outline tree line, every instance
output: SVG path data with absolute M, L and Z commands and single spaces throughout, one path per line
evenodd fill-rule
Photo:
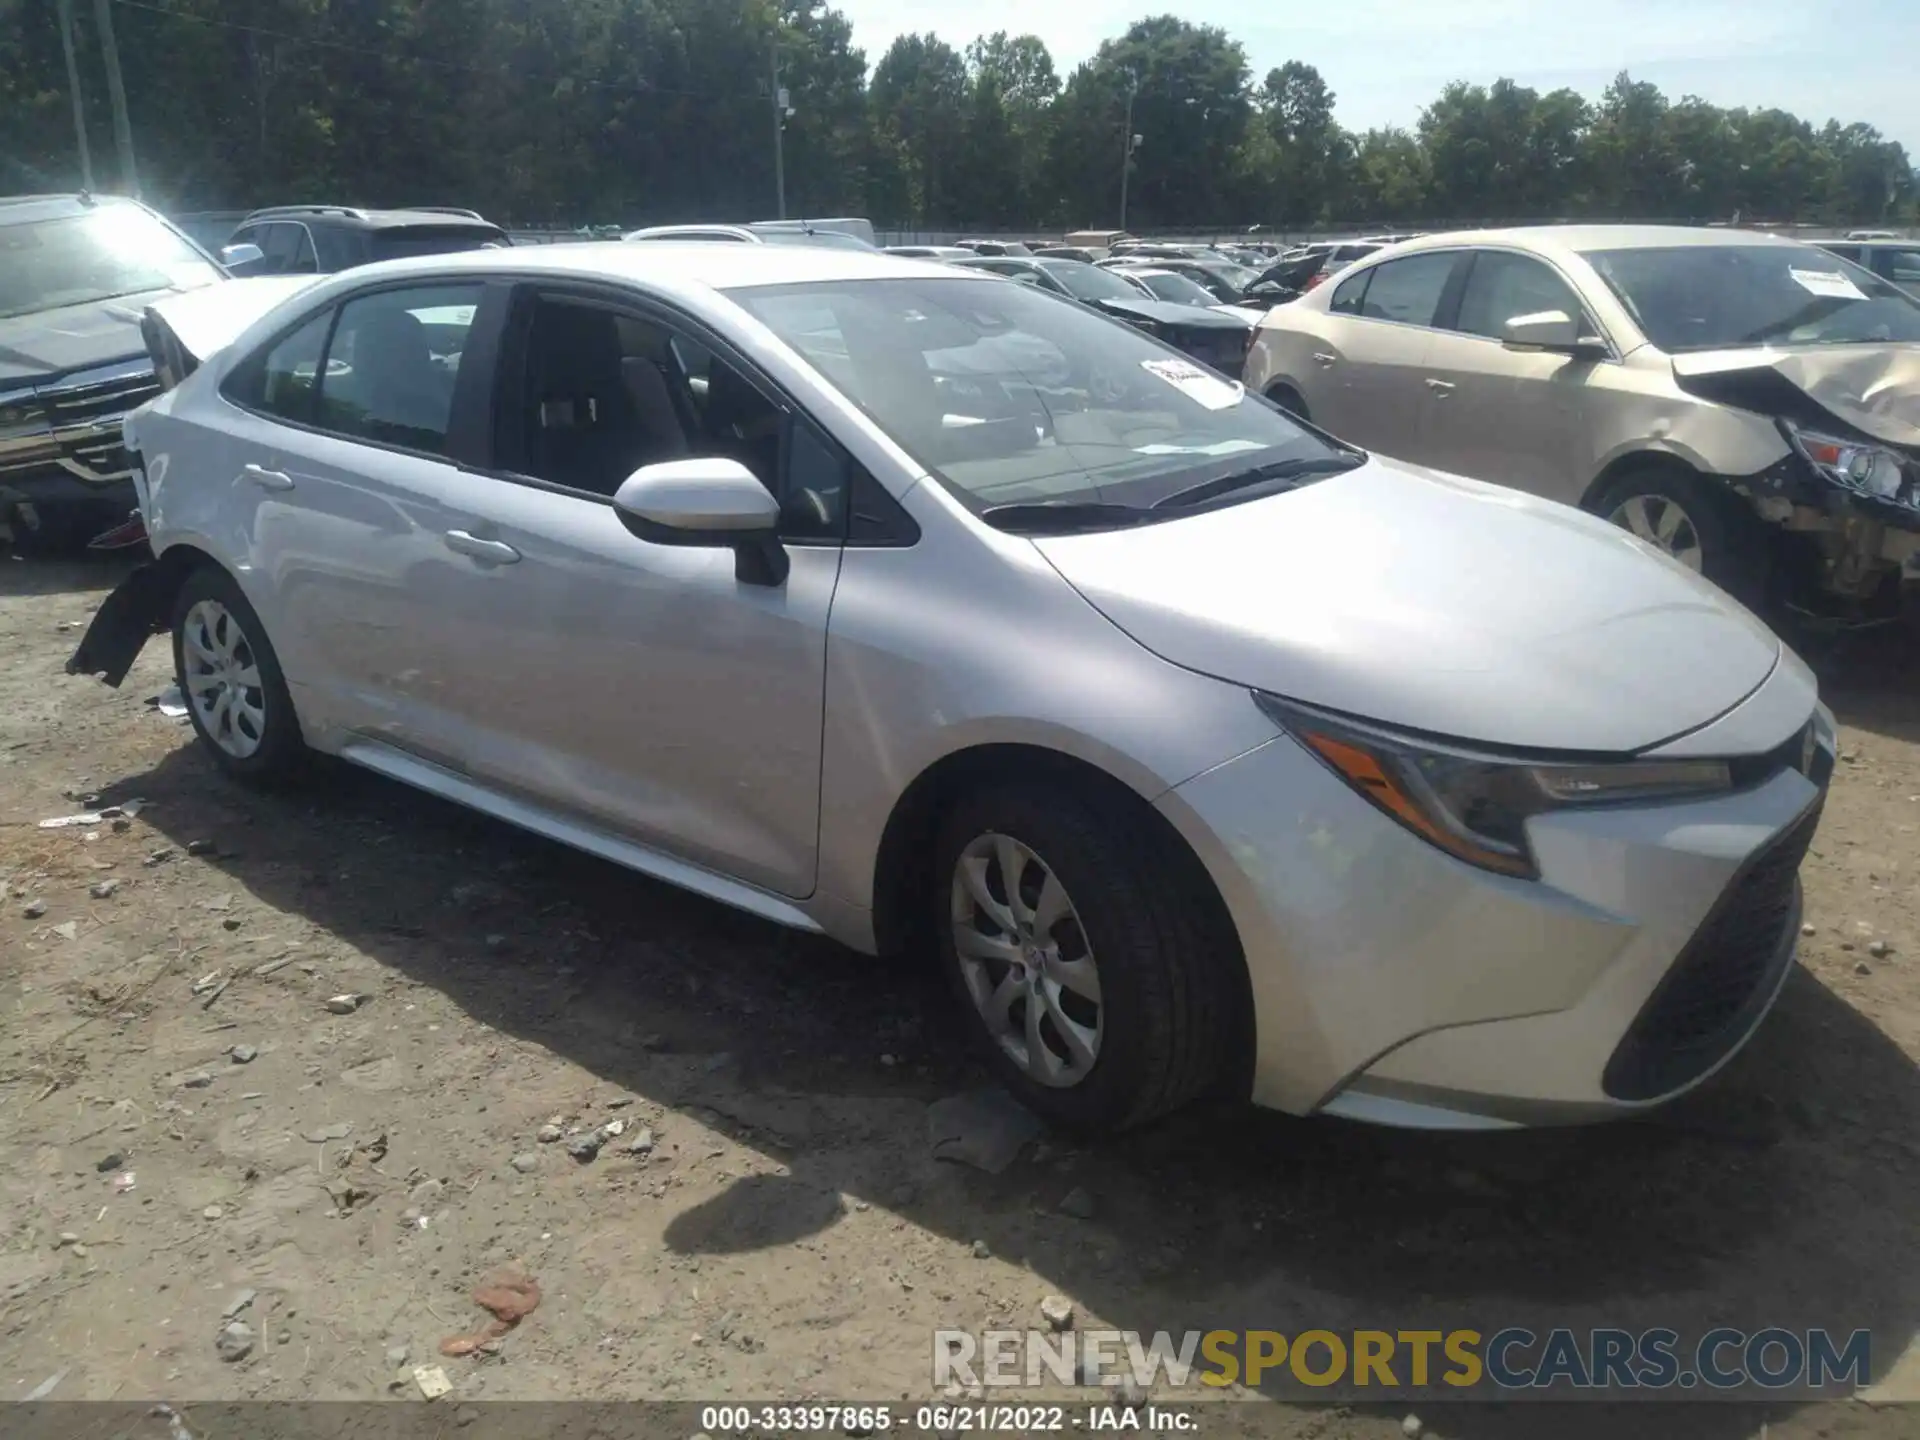
M 775 206 L 775 86 L 788 95 L 780 140 L 790 214 L 865 214 L 886 225 L 1005 229 L 1115 225 L 1126 164 L 1129 229 L 1586 217 L 1886 224 L 1916 219 L 1920 188 L 1910 156 L 1871 126 L 1672 97 L 1623 73 L 1596 99 L 1503 81 L 1446 86 L 1411 127 L 1348 131 L 1336 119 L 1335 96 L 1313 65 L 1294 59 L 1255 79 L 1243 46 L 1222 29 L 1163 15 L 1141 19 L 1064 76 L 1037 37 L 994 33 L 959 50 L 931 35 L 902 35 L 870 66 L 845 17 L 821 0 L 110 0 L 142 183 L 149 198 L 178 212 L 301 201 L 467 205 L 520 225 L 769 218 Z M 78 188 L 79 170 L 56 0 L 0 0 L 0 191 Z M 94 6 L 73 6 L 84 109 L 100 188 L 119 188 Z

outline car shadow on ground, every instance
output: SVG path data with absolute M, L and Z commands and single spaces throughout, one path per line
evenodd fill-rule
M 0 540 L 0 596 L 71 594 L 81 597 L 110 590 L 137 565 L 151 558 L 144 548 L 137 551 L 81 552 L 56 558 L 31 556 L 9 548 Z M 76 613 L 75 620 L 91 619 L 91 612 Z
M 1849 636 L 1808 657 L 1820 680 L 1822 696 L 1842 725 L 1910 743 L 1920 743 L 1920 630 L 1888 625 Z
M 229 784 L 192 746 L 109 789 L 149 800 L 143 816 L 179 846 L 201 841 L 237 885 L 447 996 L 476 1020 L 565 1056 L 609 1084 L 699 1118 L 790 1168 L 787 1177 L 747 1176 L 673 1220 L 667 1243 L 682 1253 L 732 1254 L 779 1246 L 834 1225 L 847 1193 L 930 1230 L 1019 1261 L 1103 1322 L 1134 1330 L 1472 1329 L 1666 1326 L 1693 1336 L 1714 1326 L 1870 1329 L 1878 1373 L 1912 1338 L 1920 1280 L 1920 1084 L 1906 1055 L 1860 1014 L 1798 971 L 1757 1040 L 1703 1091 L 1643 1120 L 1593 1128 L 1471 1136 L 1390 1132 L 1227 1107 L 1189 1112 L 1121 1138 L 1078 1148 L 1057 1138 L 998 1177 L 937 1163 L 926 1155 L 834 1143 L 836 1108 L 883 1102 L 922 1104 L 989 1082 L 962 1045 L 946 991 L 924 967 L 887 969 L 829 942 L 779 929 L 366 774 L 327 764 L 321 784 L 278 796 Z M 1753 1435 L 1769 1411 L 1728 1405 L 1636 1406 L 1472 1407 L 1471 1434 L 1731 1437 Z M 1093 1197 L 1091 1220 L 1059 1213 L 1070 1188 Z M 1463 1406 L 1420 1406 L 1442 1434 Z M 1274 1398 L 1308 1402 L 1308 1391 L 1273 1387 Z

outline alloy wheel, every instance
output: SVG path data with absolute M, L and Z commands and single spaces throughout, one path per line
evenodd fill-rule
M 953 942 L 966 988 L 996 1044 L 1037 1084 L 1066 1089 L 1085 1080 L 1098 1058 L 1103 1031 L 1100 979 L 1094 956 L 1074 905 L 1054 872 L 1031 848 L 1009 836 L 990 832 L 977 837 L 960 852 L 952 880 L 951 917 Z
M 1640 494 L 1623 499 L 1609 517 L 1612 522 L 1660 549 L 1693 571 L 1701 572 L 1703 568 L 1703 548 L 1697 527 L 1682 505 L 1671 497 L 1655 494 Z
M 216 599 L 201 599 L 190 608 L 184 620 L 182 638 L 183 688 L 206 736 L 225 753 L 237 759 L 247 759 L 258 750 L 266 734 L 266 699 L 258 661 L 250 642 L 236 617 Z

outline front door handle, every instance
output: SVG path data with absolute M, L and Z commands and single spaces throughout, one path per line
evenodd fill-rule
M 1427 378 L 1424 382 L 1437 399 L 1446 399 L 1455 389 L 1455 384 L 1435 378 Z
M 242 477 L 265 490 L 276 492 L 283 492 L 294 488 L 294 482 L 291 477 L 283 472 L 269 470 L 256 464 L 248 463 L 243 466 Z
M 1314 352 L 1312 358 L 1324 368 L 1329 367 L 1336 363 L 1337 357 L 1331 353 L 1323 352 Z
M 478 537 L 464 530 L 456 529 L 446 532 L 444 539 L 447 547 L 456 552 L 487 563 L 504 564 L 517 562 L 521 557 L 520 552 L 512 546 L 502 541 Z

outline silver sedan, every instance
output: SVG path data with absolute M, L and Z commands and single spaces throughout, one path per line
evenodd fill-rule
M 1281 1109 L 1419 1126 L 1485 1127 L 1630 1113 L 1691 1088 L 1727 1060 L 1762 1020 L 1793 961 L 1800 861 L 1819 817 L 1834 741 L 1808 668 L 1725 594 L 1631 535 L 1573 509 L 1364 455 L 1130 327 L 1032 290 L 927 262 L 803 247 L 654 244 L 516 250 L 393 262 L 249 300 L 246 281 L 154 309 L 178 381 L 126 425 L 156 559 L 106 602 L 69 668 L 119 681 L 147 634 L 169 630 L 193 725 L 212 764 L 266 782 L 326 753 L 764 917 L 874 954 L 938 962 L 989 1064 L 1030 1106 L 1063 1125 L 1111 1129 L 1223 1092 Z

